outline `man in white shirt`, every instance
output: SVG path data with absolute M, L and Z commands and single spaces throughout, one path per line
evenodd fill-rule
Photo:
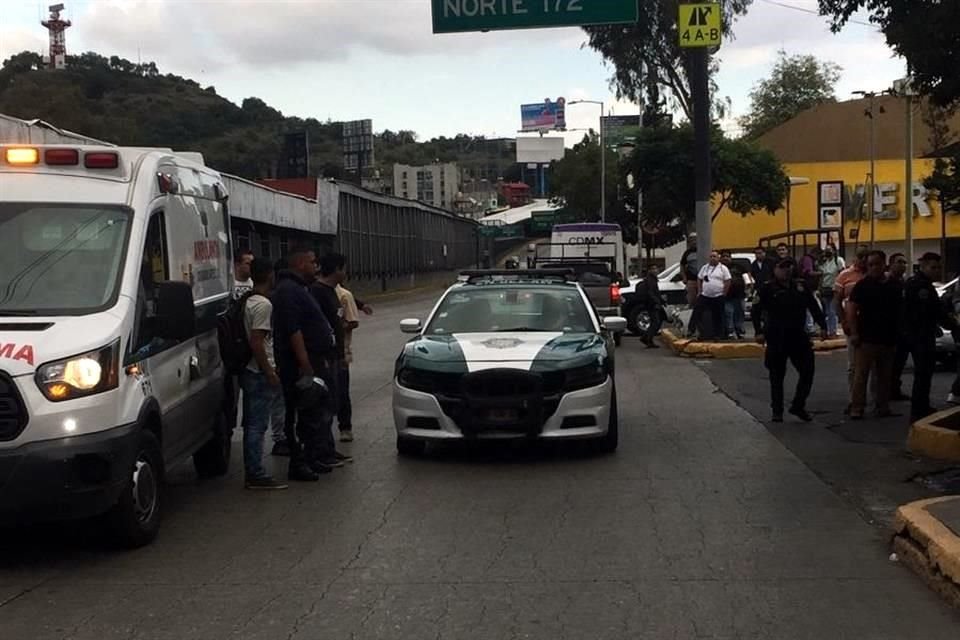
M 243 447 L 245 474 L 245 484 L 248 489 L 285 489 L 287 485 L 272 478 L 263 467 L 263 456 L 264 436 L 272 420 L 283 425 L 284 413 L 283 398 L 274 355 L 272 321 L 273 305 L 268 297 L 273 287 L 275 273 L 269 260 L 259 259 L 253 261 L 249 267 L 254 285 L 252 294 L 244 300 L 243 317 L 244 328 L 253 356 L 240 377 L 243 394 Z
M 718 339 L 724 337 L 724 323 L 725 301 L 732 282 L 732 277 L 728 268 L 720 262 L 720 254 L 716 251 L 712 251 L 709 256 L 709 262 L 699 269 L 697 282 L 698 290 L 698 298 L 697 305 L 700 309 L 699 315 L 701 322 L 700 337 L 704 340 Z
M 241 249 L 236 252 L 234 258 L 234 279 L 233 292 L 232 296 L 234 300 L 238 300 L 247 292 L 254 288 L 254 284 L 251 278 L 251 265 L 254 259 L 254 254 L 248 249 Z

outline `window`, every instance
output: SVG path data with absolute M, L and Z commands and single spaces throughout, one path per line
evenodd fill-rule
M 133 361 L 139 360 L 162 350 L 164 344 L 157 336 L 158 329 L 156 311 L 158 283 L 169 280 L 168 248 L 166 242 L 164 212 L 155 212 L 150 220 L 141 260 L 140 279 L 137 301 L 137 325 L 131 341 L 130 353 L 135 355 Z
M 271 246 L 270 239 L 269 235 L 265 234 L 261 236 L 260 245 L 260 252 L 262 257 L 267 259 L 271 259 Z
M 289 252 L 289 239 L 286 234 L 282 234 L 279 241 L 280 256 L 284 257 L 288 256 Z

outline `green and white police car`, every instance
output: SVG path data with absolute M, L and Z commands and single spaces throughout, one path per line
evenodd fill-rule
M 627 328 L 624 317 L 599 317 L 582 288 L 565 271 L 551 270 L 468 271 L 442 296 L 424 324 L 416 318 L 401 321 L 401 330 L 416 336 L 406 343 L 396 363 L 393 398 L 398 453 L 406 455 L 422 454 L 428 442 L 476 439 L 510 439 L 583 440 L 600 452 L 612 452 L 618 445 L 617 399 L 614 372 L 614 334 Z

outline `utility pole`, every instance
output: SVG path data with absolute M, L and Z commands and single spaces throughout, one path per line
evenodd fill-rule
M 604 101 L 586 100 L 575 100 L 567 104 L 570 106 L 581 104 L 592 104 L 600 106 L 600 121 L 599 130 L 601 157 L 601 174 L 600 197 L 601 203 L 600 208 L 601 222 L 606 222 L 606 155 L 604 126 L 605 106 Z
M 690 75 L 693 109 L 695 173 L 695 211 L 698 259 L 700 264 L 706 264 L 706 258 L 712 250 L 712 228 L 710 196 L 712 191 L 711 176 L 710 112 L 709 77 L 708 73 L 709 55 L 707 48 L 698 48 L 690 52 Z
M 908 262 L 911 266 L 915 263 L 913 223 L 913 202 L 914 198 L 913 177 L 914 144 L 913 109 L 913 89 L 908 66 L 908 74 L 906 78 L 895 83 L 895 92 L 905 97 L 906 101 L 906 139 L 905 170 L 906 191 L 905 214 L 905 251 Z

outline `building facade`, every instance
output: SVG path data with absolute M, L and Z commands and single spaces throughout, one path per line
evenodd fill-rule
M 393 170 L 393 195 L 400 197 L 419 201 L 444 210 L 452 210 L 459 190 L 459 169 L 457 163 L 439 163 L 431 165 L 415 166 L 395 164 Z

